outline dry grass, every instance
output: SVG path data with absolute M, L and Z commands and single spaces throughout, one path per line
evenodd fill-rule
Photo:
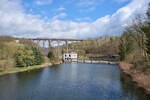
M 125 73 L 131 76 L 134 82 L 136 82 L 139 87 L 143 87 L 146 91 L 147 89 L 147 91 L 150 95 L 150 74 L 145 74 L 142 72 L 136 69 L 133 68 L 135 67 L 131 64 L 126 63 L 124 62 L 120 62 L 119 65 L 120 69 Z

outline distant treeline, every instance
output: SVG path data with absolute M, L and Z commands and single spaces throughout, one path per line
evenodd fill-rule
M 109 36 L 111 37 L 105 36 L 107 37 L 102 37 L 95 39 L 88 39 L 84 41 L 76 43 L 70 44 L 71 50 L 77 52 L 80 56 L 87 57 L 96 57 L 100 56 L 115 55 L 119 53 L 118 45 L 119 47 L 120 37 L 118 36 Z

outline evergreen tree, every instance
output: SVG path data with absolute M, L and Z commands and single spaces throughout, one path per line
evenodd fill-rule
M 48 57 L 49 59 L 54 60 L 56 56 L 55 55 L 54 49 L 52 48 L 51 47 L 48 53 Z
M 34 63 L 35 65 L 39 65 L 44 62 L 44 59 L 42 54 L 37 48 L 33 47 L 32 49 L 34 54 Z
M 146 44 L 146 50 L 147 54 L 149 54 L 150 56 L 150 3 L 149 6 L 147 13 L 147 20 L 145 24 L 142 28 L 142 31 L 145 33 L 146 37 L 146 41 L 145 46 Z
M 120 39 L 119 51 L 120 59 L 121 61 L 125 60 L 126 56 L 130 53 L 131 53 L 132 49 L 132 40 L 130 34 L 129 34 L 126 32 L 124 32 L 124 33 Z
M 145 46 L 146 44 L 146 51 L 150 56 L 150 25 L 146 26 L 141 29 L 145 32 L 146 35 L 146 39 L 147 37 L 146 41 Z

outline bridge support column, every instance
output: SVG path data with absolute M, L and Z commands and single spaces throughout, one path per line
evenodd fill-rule
M 60 56 L 59 53 L 60 49 L 59 51 L 60 47 L 60 40 L 57 40 L 57 45 L 58 43 L 57 48 L 57 52 L 58 56 Z
M 68 40 L 66 40 L 66 50 L 68 54 Z
M 48 40 L 49 44 L 49 48 L 52 47 L 51 44 L 52 41 L 50 40 Z
M 39 40 L 37 40 L 36 46 L 38 49 L 39 44 Z
M 30 39 L 29 39 L 31 46 L 34 46 L 34 40 Z
M 77 42 L 76 41 L 72 41 L 73 46 L 72 47 L 73 50 L 75 50 L 75 45 L 73 45 Z
M 43 40 L 43 48 L 45 48 L 45 40 Z

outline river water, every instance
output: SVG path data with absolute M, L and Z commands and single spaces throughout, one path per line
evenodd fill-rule
M 0 100 L 150 100 L 150 98 L 135 88 L 130 84 L 131 83 L 126 81 L 122 81 L 121 74 L 119 69 L 117 65 L 103 64 L 96 64 L 76 63 L 63 63 L 65 64 L 58 65 L 54 65 L 50 67 L 47 67 L 42 69 L 19 73 L 2 76 L 0 78 Z

